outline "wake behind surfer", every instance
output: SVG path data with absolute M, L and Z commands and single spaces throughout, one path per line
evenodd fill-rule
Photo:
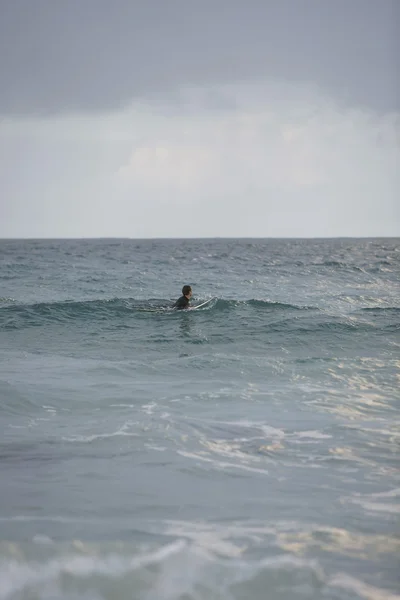
M 182 295 L 175 303 L 172 308 L 182 309 L 186 309 L 189 307 L 189 303 L 192 295 L 192 290 L 190 285 L 184 285 L 182 289 Z

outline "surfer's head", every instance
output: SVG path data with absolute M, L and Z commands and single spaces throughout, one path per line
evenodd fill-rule
M 190 285 L 184 285 L 182 289 L 182 295 L 188 298 L 189 299 L 192 295 L 192 290 Z

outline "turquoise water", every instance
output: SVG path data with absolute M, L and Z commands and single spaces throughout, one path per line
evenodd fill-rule
M 399 402 L 400 239 L 278 240 L 218 240 L 0 240 L 0 600 L 55 598 L 166 600 L 267 599 L 398 600 L 400 541 Z M 174 311 L 170 309 L 185 283 L 192 285 L 194 305 L 210 297 L 211 303 L 196 311 Z

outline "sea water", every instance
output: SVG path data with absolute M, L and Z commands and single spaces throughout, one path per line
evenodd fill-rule
M 392 600 L 399 598 L 400 529 L 399 406 L 400 239 L 274 240 L 140 240 L 0 240 L 0 600 L 34 599 L 241 600 Z M 185 283 L 193 287 L 193 305 L 210 298 L 212 302 L 196 311 L 170 310 Z

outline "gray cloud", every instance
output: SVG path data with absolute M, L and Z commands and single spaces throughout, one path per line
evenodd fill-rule
M 281 0 L 274 2 L 266 0 L 203 0 L 199 2 L 188 0 L 148 0 L 141 2 L 130 0 L 2 0 L 0 7 L 0 110 L 1 114 L 50 114 L 59 112 L 100 111 L 126 106 L 134 99 L 171 93 L 174 88 L 184 85 L 208 85 L 246 80 L 277 78 L 284 81 L 312 83 L 349 104 L 367 106 L 384 111 L 394 110 L 399 104 L 397 73 L 400 53 L 398 48 L 400 3 L 396 0 Z
M 399 234 L 399 115 L 343 106 L 329 97 L 301 85 L 256 84 L 186 88 L 176 97 L 177 105 L 187 107 L 182 111 L 154 104 L 134 103 L 129 108 L 99 114 L 0 120 L 0 237 L 181 237 L 224 236 L 270 237 L 357 236 L 394 236 Z M 216 100 L 220 107 L 216 110 L 200 108 Z

